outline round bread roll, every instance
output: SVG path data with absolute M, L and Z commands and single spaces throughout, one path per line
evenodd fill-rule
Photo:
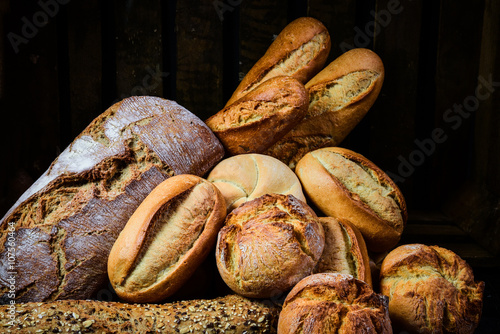
M 215 244 L 218 231 L 222 227 L 226 213 L 225 201 L 222 195 L 212 183 L 195 175 L 182 174 L 170 178 L 162 182 L 149 194 L 132 215 L 112 247 L 108 260 L 108 273 L 111 284 L 119 297 L 130 302 L 159 302 L 176 292 L 189 278 L 206 257 Z
M 394 247 L 400 239 L 407 219 L 407 212 L 405 200 L 397 185 L 378 167 L 362 155 L 347 149 L 338 147 L 328 147 L 309 152 L 297 164 L 295 171 L 301 182 L 306 195 L 325 215 L 348 221 L 357 227 L 364 237 L 368 250 L 375 252 L 384 252 Z
M 292 195 L 268 194 L 243 204 L 231 212 L 226 218 L 225 225 L 219 232 L 216 250 L 216 261 L 221 277 L 233 291 L 243 296 L 255 298 L 266 298 L 278 295 L 289 290 L 301 279 L 313 273 L 324 248 L 324 236 L 322 226 L 313 210 L 303 202 L 297 199 Z
M 362 236 L 358 229 L 353 225 L 346 221 L 342 221 L 332 217 L 320 217 L 319 219 L 322 224 L 325 236 L 325 246 L 321 257 L 315 272 L 318 273 L 339 273 L 350 274 L 355 278 L 364 281 L 372 287 L 370 261 L 366 245 Z
M 473 333 L 479 322 L 482 311 L 482 302 L 484 287 L 484 282 L 475 282 L 472 270 L 468 264 L 455 253 L 442 247 L 419 244 L 409 244 L 400 246 L 390 252 L 382 263 L 380 277 L 380 292 L 389 297 L 389 313 L 395 329 L 412 333 Z
M 231 157 L 223 160 L 215 166 L 206 179 L 210 181 L 220 190 L 226 201 L 228 212 L 247 201 L 252 200 L 265 194 L 273 193 L 286 194 L 290 194 L 305 202 L 306 200 L 302 190 L 301 184 L 295 173 L 286 165 L 280 161 L 270 156 L 255 153 L 253 154 L 244 154 Z
M 392 334 L 391 322 L 389 317 L 387 296 L 375 293 L 369 285 L 361 280 L 355 279 L 352 275 L 336 273 L 319 273 L 307 277 L 300 281 L 291 291 L 286 298 L 279 316 L 278 325 L 278 334 L 308 333 L 327 334 L 333 333 L 344 334 L 357 333 L 376 334 Z

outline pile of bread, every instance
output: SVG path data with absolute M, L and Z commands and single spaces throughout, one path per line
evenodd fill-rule
M 482 308 L 483 282 L 475 282 L 470 266 L 450 250 L 422 244 L 399 245 L 407 218 L 405 199 L 395 183 L 368 158 L 338 146 L 374 104 L 384 81 L 384 68 L 379 56 L 367 49 L 351 49 L 325 67 L 330 48 L 330 35 L 322 23 L 306 16 L 290 23 L 278 36 L 261 59 L 248 72 L 224 108 L 204 122 L 173 101 L 147 96 L 127 98 L 111 107 L 89 125 L 5 215 L 0 224 L 0 302 L 0 326 L 3 332 L 70 332 L 291 333 L 391 333 L 395 331 L 426 333 L 472 333 L 478 324 Z M 230 293 L 210 299 L 171 300 L 203 264 L 212 256 L 214 268 Z M 96 293 L 109 282 L 120 301 L 96 301 Z

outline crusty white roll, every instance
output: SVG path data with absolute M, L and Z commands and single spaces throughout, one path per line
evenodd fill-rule
M 413 333 L 431 334 L 438 333 L 453 333 L 472 334 L 478 325 L 482 313 L 484 282 L 476 282 L 471 268 L 465 261 L 452 251 L 438 246 L 429 246 L 422 244 L 406 244 L 396 248 L 387 255 L 382 263 L 380 275 L 380 292 L 389 297 L 389 311 L 395 330 Z
M 300 200 L 306 201 L 300 181 L 294 172 L 287 165 L 269 155 L 255 154 L 244 154 L 233 156 L 223 160 L 216 165 L 208 175 L 207 180 L 210 181 L 220 190 L 226 201 L 228 212 L 247 201 L 252 200 L 265 194 L 274 193 L 293 195 Z
M 348 221 L 357 227 L 364 237 L 368 250 L 375 252 L 384 252 L 395 246 L 400 239 L 407 219 L 407 212 L 405 200 L 397 185 L 378 167 L 372 162 L 360 154 L 344 148 L 336 147 L 328 147 L 309 152 L 298 163 L 295 170 L 303 186 L 304 191 L 309 200 L 315 204 L 325 215 Z
M 267 298 L 282 294 L 290 289 L 303 278 L 313 273 L 324 247 L 324 236 L 322 226 L 313 210 L 303 202 L 297 199 L 293 195 L 267 194 L 243 204 L 231 212 L 226 218 L 225 225 L 219 232 L 216 249 L 216 261 L 221 277 L 234 292 L 247 297 L 258 298 Z
M 332 217 L 320 217 L 319 219 L 322 224 L 325 236 L 325 246 L 321 257 L 315 272 L 318 273 L 329 273 L 327 272 L 350 274 L 355 278 L 363 281 L 372 286 L 372 281 L 370 265 L 370 261 L 365 243 L 362 235 L 356 227 L 347 221 L 343 221 Z
M 108 276 L 113 287 L 119 297 L 130 302 L 159 302 L 176 292 L 189 278 L 203 261 L 215 244 L 217 234 L 223 223 L 226 214 L 225 201 L 222 195 L 212 183 L 198 176 L 185 174 L 172 177 L 159 184 L 144 200 L 130 218 L 114 244 L 108 258 Z
M 319 273 L 307 277 L 302 280 L 290 291 L 285 300 L 279 316 L 278 327 L 278 334 L 312 333 L 319 334 L 328 334 L 332 333 L 347 334 L 365 333 L 370 334 L 392 334 L 391 322 L 389 317 L 387 297 L 377 293 L 366 283 L 353 277 L 352 275 L 335 273 Z

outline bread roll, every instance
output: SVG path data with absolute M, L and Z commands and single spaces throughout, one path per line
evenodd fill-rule
M 108 261 L 108 276 L 113 287 L 119 297 L 130 302 L 159 302 L 172 295 L 185 283 L 203 261 L 215 244 L 218 231 L 222 227 L 226 213 L 225 200 L 217 188 L 210 182 L 197 176 L 184 174 L 172 177 L 164 181 L 153 190 L 139 206 L 127 223 L 111 249 Z
M 0 221 L 0 262 L 6 264 L 11 253 L 7 243 L 10 231 L 14 233 L 15 259 L 11 269 L 0 271 L 0 303 L 8 303 L 14 298 L 17 302 L 91 298 L 107 281 L 107 258 L 112 245 L 129 218 L 142 201 L 159 183 L 176 174 L 188 174 L 203 175 L 224 157 L 223 147 L 207 126 L 193 114 L 175 102 L 155 97 L 130 97 L 115 104 L 94 120 L 59 156 L 42 176 L 28 189 Z M 16 281 L 14 292 L 6 282 L 15 271 Z
M 375 252 L 383 252 L 395 246 L 400 239 L 407 219 L 407 211 L 404 197 L 395 183 L 378 167 L 362 155 L 347 149 L 336 147 L 328 147 L 309 152 L 299 161 L 295 170 L 302 184 L 306 195 L 325 215 L 348 221 L 358 228 L 364 237 L 368 250 Z
M 325 246 L 319 262 L 315 272 L 318 273 L 339 273 L 350 274 L 355 278 L 363 281 L 372 287 L 372 282 L 369 255 L 363 237 L 357 228 L 349 222 L 336 219 L 332 217 L 320 217 L 319 219 L 322 224 L 325 236 Z
M 271 79 L 261 84 L 251 92 L 237 100 L 209 118 L 206 123 L 220 140 L 229 154 L 260 153 L 266 150 L 302 120 L 307 110 L 308 96 L 303 84 L 291 77 L 280 76 Z
M 388 301 L 385 296 L 375 293 L 369 285 L 347 274 L 331 273 L 322 273 L 309 276 L 300 281 L 291 291 L 286 298 L 279 316 L 278 329 L 278 334 L 308 333 L 327 334 L 333 333 L 346 334 L 364 333 L 371 334 L 392 334 L 391 324 L 388 311 Z
M 309 152 L 322 147 L 338 146 L 344 139 L 363 118 L 374 103 L 378 96 L 384 80 L 384 66 L 378 55 L 368 49 L 358 48 L 346 52 L 332 62 L 306 84 L 306 88 L 309 92 L 309 104 L 307 113 L 303 120 L 268 150 L 265 153 L 278 158 L 293 169 L 300 158 Z
M 9 306 L 0 306 L 0 327 L 3 333 L 16 333 L 21 334 L 46 333 L 177 333 L 275 333 L 279 312 L 279 308 L 271 304 L 248 299 L 235 295 L 229 295 L 213 299 L 199 299 L 161 304 L 128 304 L 116 302 L 107 302 L 91 300 L 62 300 L 50 302 L 17 304 L 13 306 L 14 314 L 12 320 Z
M 299 280 L 312 273 L 314 268 L 317 264 L 324 247 L 324 236 L 322 227 L 315 213 L 305 204 L 291 195 L 269 194 L 245 203 L 234 210 L 227 216 L 224 227 L 219 231 L 216 250 L 216 256 L 217 266 L 222 278 L 234 292 L 247 297 L 266 298 L 278 295 L 291 289 Z
M 398 247 L 390 252 L 385 258 L 381 266 L 380 281 L 380 291 L 389 298 L 389 311 L 395 330 L 413 333 L 473 333 L 479 322 L 482 311 L 484 282 L 475 282 L 472 270 L 468 264 L 455 253 L 442 247 L 419 244 L 406 244 Z
M 291 169 L 280 161 L 270 156 L 259 154 L 241 154 L 223 160 L 214 167 L 207 177 L 208 181 L 212 181 L 216 187 L 220 190 L 226 201 L 228 213 L 232 210 L 247 201 L 252 200 L 265 194 L 276 193 L 293 195 L 300 200 L 306 202 L 299 179 Z
M 311 17 L 301 17 L 291 22 L 285 27 L 271 44 L 266 52 L 255 64 L 245 76 L 236 89 L 226 104 L 228 106 L 245 95 L 256 87 L 267 80 L 277 76 L 292 76 L 304 84 L 318 72 L 323 68 L 330 51 L 331 43 L 329 34 L 325 26 L 319 21 Z

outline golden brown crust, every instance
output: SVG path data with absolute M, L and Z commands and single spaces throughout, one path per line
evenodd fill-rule
M 158 302 L 173 294 L 191 275 L 204 260 L 215 243 L 217 234 L 224 221 L 226 211 L 224 197 L 213 184 L 197 176 L 184 174 L 172 177 L 156 187 L 141 204 L 130 218 L 112 248 L 108 260 L 108 274 L 113 287 L 119 297 L 129 302 Z
M 266 153 L 279 159 L 288 165 L 293 169 L 300 158 L 310 151 L 323 147 L 339 145 L 352 130 L 362 119 L 374 103 L 378 96 L 384 82 L 384 66 L 379 56 L 369 49 L 357 48 L 345 53 L 332 62 L 306 84 L 306 88 L 309 92 L 310 99 L 307 113 L 303 120 L 284 137 L 269 149 Z
M 319 21 L 310 17 L 302 17 L 293 21 L 286 26 L 273 42 L 265 53 L 250 70 L 245 76 L 227 103 L 226 107 L 245 95 L 265 81 L 276 76 L 291 76 L 304 84 L 319 71 L 325 63 L 331 48 L 331 43 L 329 34 L 325 26 Z
M 278 329 L 278 334 L 307 333 L 316 333 L 320 334 L 337 333 L 346 334 L 353 333 L 392 333 L 391 323 L 389 318 L 387 298 L 374 292 L 368 284 L 349 275 L 336 273 L 321 273 L 309 276 L 300 281 L 291 291 L 286 298 L 279 316 Z
M 375 252 L 382 252 L 390 249 L 396 245 L 400 238 L 407 220 L 407 212 L 405 200 L 397 185 L 379 168 L 363 156 L 353 151 L 338 147 L 329 147 L 316 150 L 305 155 L 298 163 L 295 171 L 301 181 L 306 195 L 325 215 L 348 221 L 357 227 L 364 237 L 368 250 Z
M 248 153 L 260 153 L 264 151 L 282 137 L 302 119 L 307 111 L 308 95 L 303 84 L 291 77 L 280 76 L 268 80 L 249 93 L 209 118 L 206 123 L 223 144 L 227 152 L 232 155 Z
M 395 328 L 413 333 L 473 333 L 479 322 L 481 316 L 484 282 L 475 282 L 472 270 L 466 262 L 453 252 L 442 247 L 419 244 L 410 244 L 400 246 L 390 252 L 383 261 L 380 274 L 380 289 L 383 294 L 389 297 L 389 312 Z
M 207 177 L 207 180 L 213 183 L 221 192 L 226 200 L 227 210 L 229 212 L 245 202 L 269 193 L 292 194 L 298 199 L 306 202 L 299 179 L 296 175 L 290 168 L 280 161 L 272 157 L 265 155 L 252 153 L 254 154 L 244 154 L 233 156 L 223 160 L 215 166 Z
M 15 308 L 14 320 L 11 319 L 8 305 L 0 306 L 0 327 L 3 333 L 31 334 L 36 333 L 194 333 L 222 332 L 227 333 L 275 333 L 279 314 L 279 308 L 271 304 L 248 299 L 237 295 L 230 295 L 213 299 L 198 299 L 161 304 L 130 304 L 89 300 L 62 300 L 53 302 L 16 304 Z
M 355 278 L 363 281 L 372 287 L 372 280 L 368 252 L 363 237 L 357 228 L 352 224 L 346 221 L 342 221 L 332 217 L 320 217 L 319 219 L 322 224 L 325 235 L 325 246 L 321 257 L 317 267 L 314 273 L 329 273 L 327 272 L 350 274 Z
M 216 250 L 216 256 L 217 266 L 222 278 L 233 291 L 246 297 L 265 298 L 286 292 L 301 279 L 306 276 L 311 274 L 321 255 L 324 245 L 324 238 L 322 226 L 314 212 L 305 203 L 298 200 L 293 195 L 268 194 L 243 204 L 234 210 L 227 216 L 225 225 L 219 232 Z

